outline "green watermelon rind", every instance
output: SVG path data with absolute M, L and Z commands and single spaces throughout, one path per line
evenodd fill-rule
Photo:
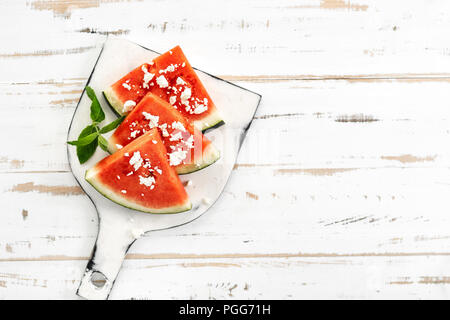
M 164 208 L 150 208 L 139 205 L 131 201 L 126 200 L 122 195 L 117 193 L 113 191 L 107 186 L 101 183 L 96 177 L 97 170 L 95 168 L 91 168 L 85 172 L 85 180 L 90 184 L 101 194 L 105 197 L 114 202 L 118 204 L 127 208 L 147 213 L 158 214 L 174 214 L 183 212 L 188 211 L 192 209 L 192 205 L 188 198 L 187 199 L 185 204 Z
M 109 88 L 102 92 L 105 99 L 112 110 L 118 117 L 122 116 L 124 113 L 122 112 L 123 108 L 123 103 L 119 100 L 112 87 L 109 87 Z
M 210 114 L 206 117 L 200 120 L 194 121 L 194 126 L 199 130 L 203 132 L 207 130 L 217 128 L 225 123 L 217 109 L 216 111 Z M 103 95 L 108 104 L 115 114 L 120 117 L 124 114 L 123 109 L 123 104 L 117 96 L 112 87 L 110 87 L 104 91 L 103 90 Z

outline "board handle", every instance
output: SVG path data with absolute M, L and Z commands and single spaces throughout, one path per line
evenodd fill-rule
M 80 297 L 91 300 L 106 300 L 108 298 L 127 252 L 133 243 L 140 235 L 134 232 L 124 224 L 117 223 L 117 220 L 112 219 L 106 214 L 100 219 L 99 228 L 99 233 L 93 251 L 92 256 L 87 265 L 77 293 Z

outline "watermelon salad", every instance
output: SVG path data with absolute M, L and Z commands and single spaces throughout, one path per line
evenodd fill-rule
M 178 46 L 149 62 L 141 65 L 104 90 L 103 93 L 107 101 L 120 118 L 101 128 L 100 123 L 106 118 L 95 93 L 89 86 L 85 89 L 92 102 L 90 116 L 93 122 L 81 132 L 77 140 L 67 142 L 77 147 L 77 155 L 81 163 L 85 163 L 93 154 L 98 146 L 111 154 L 86 171 L 85 178 L 96 190 L 109 199 L 125 207 L 149 213 L 176 213 L 190 210 L 192 206 L 187 193 L 178 175 L 192 173 L 211 165 L 220 158 L 220 154 L 211 141 L 204 136 L 202 131 L 224 123 L 215 105 L 195 72 Z M 115 130 L 108 141 L 102 134 Z
M 111 137 L 108 144 L 110 152 L 112 153 L 126 145 L 153 128 L 159 128 L 168 152 L 169 163 L 173 166 L 178 174 L 192 173 L 208 166 L 218 160 L 220 156 L 218 151 L 211 142 L 171 105 L 158 97 L 149 92 L 128 115 Z
M 186 58 L 181 48 L 178 46 L 159 56 L 152 61 L 141 65 L 130 72 L 112 85 L 103 92 L 106 99 L 117 114 L 121 115 L 128 114 L 143 98 L 149 91 L 169 103 L 176 109 L 190 122 L 198 129 L 203 131 L 209 128 L 217 126 L 224 123 L 214 103 L 194 70 Z
M 175 170 L 167 161 L 166 150 L 158 130 L 154 128 L 120 150 L 97 163 L 94 167 L 86 171 L 85 178 L 91 185 L 107 198 L 123 206 L 140 211 L 152 213 L 175 213 L 190 210 L 191 206 L 188 196 Z

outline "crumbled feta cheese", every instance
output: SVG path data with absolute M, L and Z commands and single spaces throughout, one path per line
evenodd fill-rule
M 150 88 L 149 87 L 149 82 L 153 79 L 154 75 L 153 73 L 148 72 L 148 70 L 146 66 L 144 64 L 141 69 L 144 72 L 143 83 L 142 87 L 146 89 Z
M 120 176 L 118 175 L 117 174 L 117 179 L 120 180 Z
M 133 166 L 135 171 L 137 171 L 141 166 L 143 162 L 143 160 L 141 156 L 139 151 L 135 151 L 132 157 L 130 158 L 129 163 L 129 164 Z
M 128 192 L 125 190 L 121 190 L 122 193 L 125 194 Z
M 177 65 L 170 64 L 166 69 L 163 69 L 158 72 L 162 74 L 164 73 L 171 72 L 175 71 L 175 70 L 177 66 Z
M 208 109 L 206 105 L 200 104 L 196 104 L 196 108 L 195 106 L 193 113 L 196 114 L 200 114 L 204 112 Z
M 119 144 L 116 144 L 116 148 L 120 150 L 121 148 L 122 150 L 123 146 Z
M 182 64 L 182 67 L 186 67 L 184 66 L 186 65 L 184 61 Z
M 129 155 L 129 153 L 124 153 L 124 154 L 127 158 Z
M 181 77 L 177 77 L 176 82 L 177 85 L 183 85 L 187 83 L 181 78 Z
M 162 75 L 157 78 L 156 79 L 157 84 L 161 87 L 159 88 L 164 88 L 168 87 L 169 84 L 168 83 L 167 79 Z
M 127 83 L 122 83 L 122 86 L 129 91 L 131 90 L 131 86 Z
M 140 130 L 135 130 L 130 133 L 130 137 L 135 138 L 136 138 L 137 134 L 140 133 Z
M 154 170 L 161 175 L 162 174 L 162 170 L 158 167 L 156 166 L 155 165 Z
M 136 105 L 136 102 L 135 102 L 131 100 L 127 100 L 124 104 L 123 106 L 123 110 L 121 111 L 126 112 L 128 112 L 132 110 Z
M 181 132 L 178 132 L 174 134 L 171 134 L 171 136 L 169 140 L 172 141 L 177 141 L 182 139 L 182 135 Z
M 183 92 L 182 92 L 180 97 L 181 101 L 181 103 L 186 104 L 188 103 L 188 99 L 190 98 L 192 93 L 190 88 L 187 88 L 187 86 Z
M 167 130 L 167 123 L 163 123 L 165 124 L 161 124 L 159 127 L 162 132 L 163 137 L 169 137 L 169 134 Z
M 169 101 L 171 105 L 174 105 L 176 102 L 176 98 L 178 97 L 174 96 L 170 96 Z
M 208 99 L 206 98 L 204 98 L 203 102 L 207 107 L 208 103 Z
M 135 172 L 130 171 L 132 172 L 130 172 L 125 176 L 130 176 Z
M 154 144 L 157 144 L 157 141 L 156 140 L 152 140 L 153 145 Z
M 180 164 L 185 159 L 187 155 L 187 151 L 185 151 L 179 148 L 179 149 L 176 150 L 169 154 L 169 161 L 171 166 L 176 166 Z
M 149 125 L 150 129 L 154 128 L 158 126 L 159 118 L 159 116 L 155 116 L 151 114 L 144 111 L 144 112 L 141 113 L 144 115 L 145 119 L 149 121 Z
M 181 122 L 177 121 L 174 121 L 171 125 L 171 126 L 173 129 L 177 129 L 181 131 L 186 131 L 185 127 L 184 126 Z
M 142 236 L 144 233 L 145 232 L 141 229 L 135 228 L 131 230 L 131 233 L 134 238 L 138 238 Z
M 190 149 L 192 149 L 194 146 L 194 136 L 192 135 L 191 134 L 189 138 L 185 140 L 185 145 Z
M 151 187 L 155 182 L 155 180 L 153 176 L 146 177 L 142 176 L 139 176 L 140 185 L 141 184 L 142 184 L 148 187 Z

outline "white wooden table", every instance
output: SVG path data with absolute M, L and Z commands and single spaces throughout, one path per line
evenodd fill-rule
M 110 298 L 117 299 L 211 298 L 215 299 L 370 298 L 450 298 L 450 2 L 443 0 L 366 1 L 362 0 L 202 1 L 181 2 L 134 0 L 0 0 L 0 81 L 1 129 L 0 146 L 0 298 L 76 298 L 75 292 L 96 237 L 97 219 L 94 208 L 70 173 L 66 156 L 66 132 L 76 104 L 107 34 L 119 35 L 161 52 L 180 43 L 193 65 L 262 94 L 263 99 L 225 193 L 208 214 L 186 226 L 152 234 L 136 242 L 127 258 Z

